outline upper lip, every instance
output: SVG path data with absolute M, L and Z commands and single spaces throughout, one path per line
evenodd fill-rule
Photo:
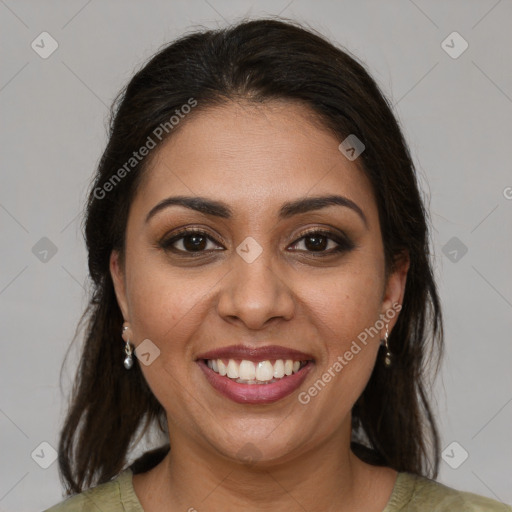
M 260 347 L 252 347 L 244 345 L 233 345 L 212 350 L 198 355 L 196 359 L 235 359 L 259 361 L 268 360 L 289 359 L 299 361 L 314 360 L 311 355 L 297 350 L 275 345 L 271 345 Z

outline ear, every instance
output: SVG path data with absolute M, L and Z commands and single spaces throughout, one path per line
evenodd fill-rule
M 126 296 L 126 285 L 124 271 L 119 252 L 114 249 L 111 253 L 109 266 L 116 296 L 119 307 L 125 320 L 129 320 L 128 307 L 128 302 Z
M 393 310 L 396 312 L 400 310 L 403 302 L 408 271 L 410 266 L 410 259 L 408 251 L 403 251 L 395 258 L 393 270 L 391 272 L 388 277 L 382 301 L 382 309 L 381 313 L 385 315 L 386 311 Z M 398 313 L 389 320 L 389 331 L 391 331 L 398 318 Z

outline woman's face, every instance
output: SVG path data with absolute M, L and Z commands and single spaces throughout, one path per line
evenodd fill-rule
M 160 148 L 132 202 L 127 226 L 125 259 L 122 266 L 116 252 L 111 253 L 111 270 L 120 307 L 130 327 L 126 334 L 137 349 L 138 363 L 153 392 L 167 412 L 170 437 L 200 448 L 203 453 L 241 459 L 286 460 L 331 439 L 350 439 L 350 411 L 369 379 L 384 330 L 382 318 L 394 326 L 405 285 L 407 264 L 402 265 L 386 282 L 383 247 L 376 204 L 370 183 L 361 169 L 337 149 L 341 141 L 312 121 L 308 110 L 293 103 L 275 102 L 258 106 L 232 103 L 196 114 Z M 338 204 L 315 204 L 311 199 L 339 195 Z M 169 201 L 179 196 L 189 198 L 188 207 Z M 121 340 L 119 350 L 121 364 L 123 355 Z M 202 233 L 183 233 L 184 228 Z

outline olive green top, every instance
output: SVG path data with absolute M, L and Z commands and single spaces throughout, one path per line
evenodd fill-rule
M 398 476 L 389 500 L 383 512 L 512 512 L 512 507 L 491 499 L 474 494 L 456 490 L 429 479 L 408 473 L 402 472 Z M 132 471 L 128 468 L 111 481 L 97 486 L 89 490 L 71 497 L 45 511 L 48 512 L 144 512 L 132 485 Z

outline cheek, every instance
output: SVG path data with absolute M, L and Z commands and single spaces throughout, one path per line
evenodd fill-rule
M 154 336 L 155 342 L 177 345 L 176 340 L 180 337 L 179 333 L 185 331 L 188 325 L 193 325 L 201 311 L 201 307 L 208 295 L 208 291 L 213 289 L 215 284 L 219 279 L 218 272 L 205 272 L 185 270 L 178 268 L 173 268 L 167 264 L 136 256 L 129 263 L 128 272 L 127 295 L 129 299 L 129 309 L 137 339 Z
M 218 280 L 204 275 L 186 279 L 175 270 L 154 263 L 150 264 L 143 258 L 133 258 L 128 274 L 127 293 L 130 298 L 129 303 L 130 317 L 136 346 L 148 338 L 157 347 L 154 352 L 159 355 L 147 366 L 139 363 L 148 384 L 156 397 L 169 411 L 185 405 L 182 401 L 183 396 L 182 383 L 190 380 L 190 362 L 193 358 L 191 340 L 204 320 L 204 306 L 205 298 Z
M 348 265 L 318 280 L 314 283 L 309 283 L 302 293 L 307 294 L 312 319 L 316 319 L 319 326 L 325 326 L 325 339 L 329 341 L 329 348 L 334 349 L 352 339 L 357 338 L 358 334 L 374 324 L 378 320 L 381 309 L 382 294 L 384 285 L 383 267 L 377 259 L 366 263 L 362 258 L 354 259 L 353 264 Z
M 129 298 L 130 317 L 134 335 L 134 343 L 137 345 L 148 339 L 157 347 L 158 356 L 148 365 L 142 364 L 142 358 L 138 363 L 150 388 L 157 399 L 171 416 L 174 422 L 187 421 L 182 412 L 193 405 L 196 400 L 190 400 L 190 387 L 182 383 L 190 381 L 190 364 L 185 364 L 192 360 L 190 340 L 204 321 L 204 302 L 209 290 L 213 288 L 217 279 L 210 279 L 206 274 L 192 278 L 186 278 L 168 266 L 162 266 L 153 262 L 151 266 L 145 258 L 134 258 L 129 262 L 128 273 L 127 294 Z M 186 429 L 191 429 L 194 425 L 186 425 Z
M 318 362 L 319 374 L 313 388 L 306 390 L 310 398 L 318 401 L 318 405 L 330 410 L 336 401 L 338 414 L 333 414 L 331 419 L 334 424 L 349 411 L 362 392 L 371 374 L 380 343 L 381 324 L 380 320 L 383 283 L 383 267 L 374 259 L 371 265 L 361 259 L 356 263 L 346 267 L 326 278 L 316 282 L 315 286 L 309 286 L 310 292 L 308 296 L 308 321 L 314 324 L 319 339 L 323 340 L 322 346 L 323 352 L 322 357 Z

